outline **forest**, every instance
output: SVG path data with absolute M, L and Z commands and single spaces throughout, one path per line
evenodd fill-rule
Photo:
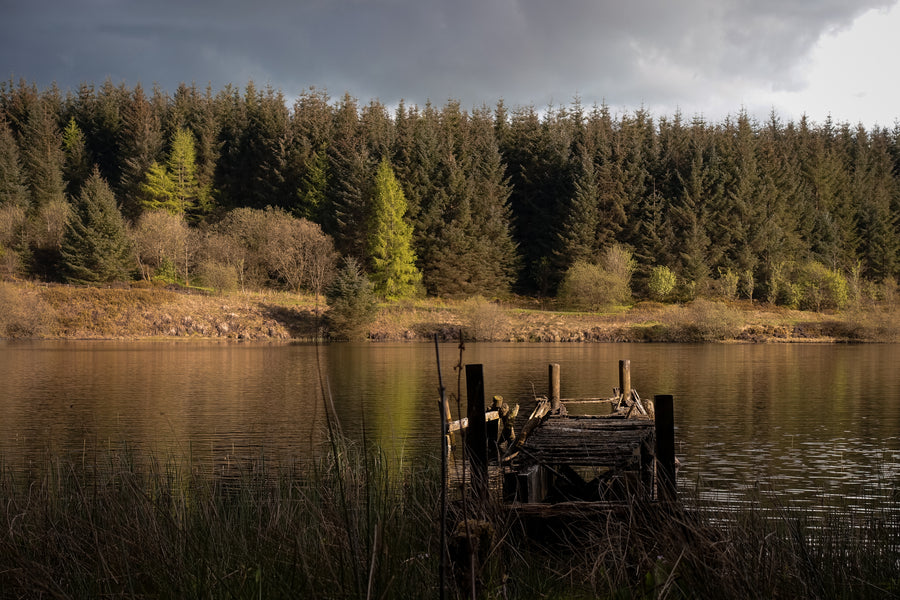
M 642 107 L 617 114 L 604 104 L 585 107 L 577 98 L 565 106 L 463 108 L 459 102 L 392 107 L 310 88 L 290 103 L 279 90 L 252 84 L 215 90 L 182 83 L 172 94 L 156 87 L 85 83 L 73 92 L 10 81 L 0 84 L 0 276 L 89 283 L 154 279 L 225 290 L 274 287 L 319 294 L 341 264 L 360 267 L 384 299 L 415 295 L 498 298 L 511 294 L 579 297 L 578 288 L 625 287 L 617 297 L 687 300 L 703 296 L 745 298 L 804 308 L 840 308 L 855 298 L 879 299 L 896 291 L 900 262 L 900 127 L 871 129 L 844 123 L 783 120 L 774 112 L 762 123 L 742 110 L 718 123 L 679 114 L 656 117 Z

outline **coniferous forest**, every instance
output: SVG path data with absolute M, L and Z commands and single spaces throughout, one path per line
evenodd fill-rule
M 784 121 L 774 112 L 762 122 L 741 111 L 719 123 L 682 115 L 653 115 L 641 108 L 615 115 L 607 106 L 507 107 L 503 104 L 467 110 L 455 102 L 389 108 L 375 100 L 363 105 L 348 93 L 338 99 L 311 87 L 290 104 L 280 91 L 251 84 L 216 91 L 183 84 L 173 92 L 105 83 L 68 92 L 10 81 L 0 85 L 0 275 L 82 283 L 154 279 L 225 289 L 276 287 L 319 294 L 342 263 L 361 265 L 383 297 L 401 297 L 416 292 L 436 296 L 556 295 L 576 266 L 625 264 L 634 297 L 683 300 L 714 293 L 811 308 L 839 308 L 849 292 L 876 297 L 896 288 L 900 258 L 900 126 L 870 130 L 849 123 Z

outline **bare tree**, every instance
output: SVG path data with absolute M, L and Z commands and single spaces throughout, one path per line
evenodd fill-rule
M 172 214 L 164 210 L 154 210 L 145 212 L 131 231 L 131 236 L 137 260 L 143 277 L 148 280 L 167 262 L 174 266 L 180 266 L 187 284 L 188 278 L 189 257 L 192 253 L 190 231 L 183 216 Z

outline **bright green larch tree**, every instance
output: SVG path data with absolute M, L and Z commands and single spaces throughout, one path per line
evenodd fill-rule
M 197 179 L 196 157 L 193 134 L 188 129 L 178 128 L 172 138 L 171 149 L 165 166 L 155 162 L 151 164 L 142 187 L 145 198 L 143 202 L 144 207 L 151 210 L 164 209 L 173 214 L 187 217 L 195 215 L 198 211 L 203 209 L 202 202 L 203 195 Z
M 415 265 L 416 257 L 411 247 L 413 231 L 412 226 L 403 219 L 407 209 L 407 203 L 401 187 L 388 160 L 384 159 L 380 164 L 376 175 L 369 240 L 369 253 L 372 264 L 372 278 L 376 293 L 388 299 L 398 299 L 413 296 L 422 277 Z

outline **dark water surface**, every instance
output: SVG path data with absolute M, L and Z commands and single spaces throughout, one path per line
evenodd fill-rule
M 95 450 L 130 448 L 142 453 L 216 468 L 261 457 L 277 462 L 303 462 L 324 442 L 326 423 L 319 380 L 329 391 L 345 434 L 381 444 L 393 455 L 407 461 L 438 455 L 437 369 L 433 344 L 284 345 L 154 342 L 0 342 L 0 461 L 9 468 L 26 470 L 50 456 L 90 457 Z M 742 503 L 748 489 L 774 490 L 787 499 L 822 504 L 877 498 L 896 508 L 900 503 L 900 345 L 834 345 L 468 344 L 462 361 L 484 364 L 487 396 L 497 393 L 527 409 L 535 394 L 546 394 L 548 362 L 561 363 L 563 397 L 608 396 L 617 383 L 618 359 L 631 359 L 633 385 L 645 398 L 662 393 L 675 395 L 676 450 L 683 464 L 678 483 L 722 503 Z M 445 386 L 455 394 L 458 348 L 450 343 L 440 347 Z

